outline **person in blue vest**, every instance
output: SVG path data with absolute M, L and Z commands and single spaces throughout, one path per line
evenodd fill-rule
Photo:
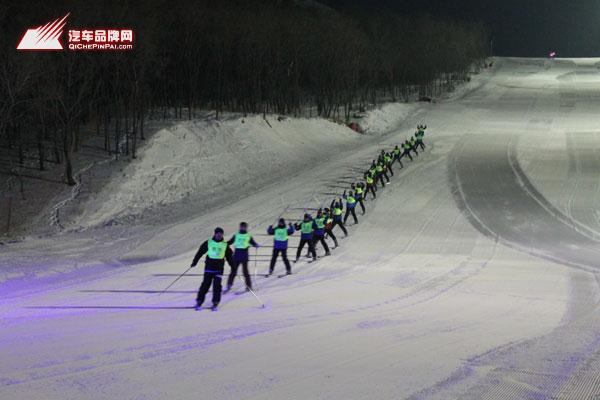
M 316 260 L 316 252 L 313 245 L 313 235 L 315 227 L 315 224 L 310 214 L 304 214 L 303 222 L 295 224 L 295 229 L 301 232 L 301 239 L 298 247 L 296 256 L 295 263 L 300 259 L 301 252 L 305 245 L 308 245 L 308 249 L 314 261 Z
M 346 201 L 346 211 L 343 222 L 345 225 L 350 214 L 352 214 L 355 224 L 358 224 L 358 220 L 356 214 L 355 209 L 357 202 L 356 197 L 355 199 L 353 191 L 350 191 L 347 196 L 345 191 L 344 190 L 343 197 Z
M 349 235 L 344 225 L 342 216 L 343 212 L 343 203 L 340 198 L 338 202 L 334 199 L 330 206 L 333 219 L 331 231 L 336 226 L 340 226 L 346 237 Z
M 279 218 L 278 225 L 274 228 L 272 225 L 268 227 L 267 234 L 274 236 L 274 246 L 268 276 L 272 275 L 277 259 L 280 253 L 286 268 L 286 274 L 291 275 L 291 266 L 287 257 L 288 239 L 289 235 L 291 235 L 296 231 L 291 223 L 287 227 L 284 218 Z
M 225 291 L 228 292 L 232 288 L 237 272 L 239 266 L 241 263 L 246 286 L 246 291 L 252 290 L 252 284 L 248 268 L 249 253 L 248 250 L 251 245 L 256 248 L 260 247 L 255 241 L 248 231 L 248 226 L 246 222 L 240 222 L 239 231 L 235 234 L 232 237 L 227 243 L 229 245 L 234 245 L 235 250 L 233 256 L 233 262 Z
M 213 292 L 212 297 L 213 309 L 217 308 L 221 298 L 222 282 L 225 260 L 232 266 L 232 252 L 227 243 L 223 238 L 224 230 L 218 226 L 214 232 L 212 239 L 206 241 L 201 245 L 194 258 L 191 267 L 195 267 L 202 256 L 206 253 L 205 263 L 204 278 L 198 292 L 196 302 L 196 308 L 200 308 L 204 301 L 209 289 L 212 284 Z

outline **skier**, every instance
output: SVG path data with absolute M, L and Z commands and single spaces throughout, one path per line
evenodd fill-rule
M 365 195 L 365 191 L 363 183 L 360 182 L 355 185 L 355 183 L 351 184 L 352 191 L 353 189 L 355 193 L 355 197 L 357 201 L 360 205 L 362 210 L 362 215 L 364 215 L 366 211 L 365 208 L 363 198 L 364 193 Z
M 391 176 L 394 176 L 394 173 L 392 168 L 393 160 L 393 159 L 390 153 L 386 153 L 383 157 L 383 160 L 387 168 L 388 169 L 389 169 Z
M 400 165 L 401 170 L 403 168 L 403 164 L 401 160 L 402 155 L 401 154 L 402 152 L 398 145 L 396 145 L 393 151 L 393 157 L 394 161 L 397 161 Z
M 330 237 L 334 242 L 334 249 L 338 247 L 338 244 L 337 239 L 335 235 L 332 230 L 333 228 L 333 218 L 332 216 L 329 208 L 325 208 L 323 216 L 325 217 L 325 232 L 326 236 Z
M 352 214 L 355 224 L 358 224 L 357 215 L 356 217 L 355 209 L 357 201 L 356 200 L 352 191 L 350 191 L 347 196 L 345 191 L 344 190 L 343 197 L 346 201 L 346 211 L 343 222 L 345 225 L 350 214 Z
M 321 243 L 326 253 L 325 254 L 326 256 L 330 255 L 330 251 L 328 246 L 324 238 L 326 229 L 326 223 L 327 217 L 323 213 L 320 208 L 317 212 L 316 218 L 314 220 L 313 246 L 314 250 L 316 254 L 316 245 L 319 241 Z M 337 242 L 334 236 L 334 241 L 337 247 Z
M 341 198 L 337 203 L 335 199 L 331 203 L 330 207 L 332 211 L 332 215 L 333 219 L 331 231 L 338 224 L 347 238 L 348 233 L 344 225 L 342 218 L 343 208 L 343 204 Z
M 268 276 L 272 275 L 278 255 L 281 254 L 286 268 L 286 275 L 291 275 L 291 266 L 287 257 L 288 240 L 288 236 L 293 234 L 295 231 L 293 226 L 290 222 L 289 227 L 287 227 L 284 219 L 280 217 L 277 227 L 273 228 L 272 225 L 268 227 L 267 233 L 274 236 L 274 246 Z
M 314 261 L 316 261 L 316 254 L 315 250 L 313 246 L 313 242 L 314 222 L 310 214 L 304 214 L 303 222 L 295 225 L 295 229 L 301 231 L 301 238 L 300 243 L 297 250 L 296 258 L 294 262 L 298 262 L 303 248 L 305 244 L 308 244 L 308 249 L 312 256 Z
M 420 146 L 423 151 L 425 150 L 425 146 L 423 140 L 424 136 L 424 132 L 423 130 L 419 130 L 416 134 L 416 146 L 418 147 Z
M 376 165 L 376 182 L 378 179 L 381 183 L 382 187 L 385 187 L 385 183 L 383 179 L 384 174 L 383 172 L 383 168 L 382 164 L 378 162 Z M 389 177 L 388 180 L 389 182 Z
M 239 228 L 239 232 L 233 235 L 233 237 L 226 243 L 229 245 L 234 245 L 235 249 L 233 257 L 233 263 L 225 291 L 228 292 L 232 288 L 237 272 L 239 265 L 242 264 L 243 274 L 245 279 L 246 291 L 252 290 L 252 284 L 248 268 L 248 259 L 249 261 L 248 249 L 250 245 L 256 248 L 260 247 L 254 240 L 247 230 L 248 226 L 246 222 L 241 222 Z
M 223 239 L 224 230 L 218 226 L 214 231 L 212 239 L 206 241 L 201 245 L 194 258 L 191 267 L 195 267 L 202 256 L 206 253 L 205 263 L 204 278 L 198 292 L 196 302 L 196 310 L 200 309 L 205 299 L 206 295 L 212 284 L 213 289 L 212 302 L 213 302 L 212 309 L 216 311 L 221 298 L 221 291 L 222 287 L 221 283 L 223 274 L 225 258 L 229 265 L 233 267 L 231 260 L 232 252 L 227 243 Z
M 402 157 L 407 156 L 409 157 L 412 162 L 413 160 L 413 159 L 410 153 L 411 147 L 410 141 L 406 140 L 403 145 L 403 149 L 404 149 L 402 156 Z
M 418 156 L 416 139 L 413 137 L 411 137 L 410 141 L 411 149 L 416 155 L 417 156 Z
M 374 199 L 376 199 L 376 189 L 374 181 L 372 174 L 368 171 L 364 173 L 364 177 L 366 184 L 366 189 L 364 198 L 366 199 L 366 195 L 370 190 L 372 194 Z

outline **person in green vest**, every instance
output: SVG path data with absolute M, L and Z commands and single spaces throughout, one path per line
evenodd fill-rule
M 291 266 L 287 257 L 288 237 L 294 233 L 295 229 L 291 223 L 287 227 L 284 218 L 279 218 L 278 225 L 274 228 L 272 225 L 268 227 L 267 232 L 270 235 L 274 236 L 274 242 L 272 258 L 271 259 L 269 272 L 267 276 L 269 276 L 273 273 L 275 264 L 280 253 L 286 268 L 286 274 L 291 275 Z
M 378 162 L 377 165 L 377 169 L 378 173 L 380 176 L 380 181 L 383 187 L 386 185 L 383 180 L 384 176 L 386 180 L 386 183 L 390 184 L 390 181 L 389 177 L 387 173 L 387 166 L 384 161 L 382 157 Z
M 403 164 L 401 160 L 402 154 L 402 150 L 398 147 L 400 146 L 396 145 L 393 151 L 393 155 L 394 161 L 397 161 L 400 165 L 401 170 L 403 168 Z
M 412 162 L 413 160 L 413 159 L 410 153 L 412 147 L 410 141 L 408 140 L 406 140 L 403 145 L 403 149 L 404 149 L 402 156 L 402 157 L 407 156 L 409 157 Z
M 338 242 L 336 237 L 334 233 L 333 232 L 333 218 L 332 213 L 329 208 L 325 207 L 324 210 L 323 216 L 325 217 L 325 236 L 331 238 L 334 242 L 334 249 L 338 247 Z
M 413 135 L 410 140 L 411 150 L 416 154 L 414 155 L 418 156 L 417 147 L 417 145 L 415 137 Z
M 415 134 L 416 140 L 416 144 L 418 148 L 420 146 L 423 151 L 425 150 L 425 146 L 423 141 L 424 135 L 424 130 L 417 130 L 419 131 Z
M 358 220 L 355 212 L 355 208 L 357 203 L 357 201 L 354 195 L 353 191 L 350 191 L 347 196 L 345 191 L 344 190 L 343 197 L 346 201 L 346 211 L 343 222 L 345 224 L 350 214 L 352 214 L 355 224 L 358 224 Z
M 344 225 L 343 220 L 343 203 L 340 198 L 338 202 L 334 199 L 330 206 L 331 210 L 331 214 L 333 218 L 331 231 L 336 226 L 340 226 L 346 237 L 349 235 Z
M 319 209 L 315 218 L 314 219 L 313 247 L 316 253 L 316 246 L 319 241 L 323 247 L 325 251 L 326 256 L 330 255 L 330 250 L 325 240 L 326 225 L 327 221 L 327 217 L 323 213 L 322 209 Z M 337 243 L 336 239 L 333 241 Z
M 196 308 L 200 308 L 204 301 L 206 295 L 212 284 L 213 292 L 212 296 L 213 310 L 217 308 L 221 298 L 222 282 L 225 260 L 232 266 L 232 259 L 231 261 L 232 252 L 227 243 L 223 238 L 224 232 L 222 228 L 217 227 L 212 238 L 202 243 L 193 260 L 191 267 L 195 267 L 202 256 L 206 253 L 204 276 L 203 280 L 198 292 L 196 302 Z
M 364 179 L 366 184 L 366 188 L 364 197 L 366 200 L 366 196 L 369 191 L 371 192 L 374 199 L 376 199 L 376 187 L 375 182 L 373 176 L 370 172 L 371 171 L 368 171 L 364 173 Z
M 316 252 L 313 246 L 313 235 L 315 227 L 315 224 L 310 214 L 304 214 L 303 222 L 295 224 L 295 229 L 301 232 L 301 239 L 298 247 L 296 256 L 295 263 L 300 259 L 301 252 L 305 245 L 308 245 L 308 249 L 314 261 L 316 261 Z
M 362 211 L 362 215 L 364 215 L 366 211 L 364 204 L 364 201 L 363 201 L 365 193 L 365 188 L 363 183 L 359 182 L 356 184 L 352 183 L 350 188 L 354 191 L 356 200 L 357 200 L 358 204 L 360 204 Z
M 384 164 L 390 172 L 391 176 L 394 176 L 394 173 L 392 168 L 393 160 L 393 159 L 390 153 L 385 153 L 383 157 L 383 160 Z
M 239 231 L 235 234 L 232 237 L 227 243 L 229 245 L 234 245 L 233 263 L 231 267 L 231 272 L 229 276 L 225 292 L 228 292 L 232 288 L 237 272 L 239 266 L 241 263 L 246 286 L 246 291 L 252 290 L 252 284 L 248 268 L 249 254 L 248 250 L 251 245 L 256 248 L 260 247 L 255 241 L 248 231 L 248 224 L 245 222 L 240 222 Z

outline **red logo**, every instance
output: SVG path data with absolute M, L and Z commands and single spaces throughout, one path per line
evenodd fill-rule
M 40 50 L 44 51 L 61 50 L 63 49 L 62 45 L 59 40 L 59 38 L 62 34 L 69 13 L 62 18 L 55 20 L 39 27 L 27 30 L 20 41 L 17 47 L 18 50 Z

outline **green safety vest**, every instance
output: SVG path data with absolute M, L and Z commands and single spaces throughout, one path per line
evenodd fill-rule
M 396 148 L 395 150 L 394 148 L 394 153 L 397 155 L 399 155 L 401 151 L 400 148 Z
M 236 249 L 248 249 L 250 244 L 251 236 L 249 233 L 239 233 L 239 232 L 235 234 L 234 245 Z
M 224 241 L 218 242 L 211 239 L 211 240 L 208 241 L 208 252 L 207 254 L 208 258 L 213 259 L 224 259 L 226 251 L 227 245 L 228 244 Z
M 362 194 L 363 192 L 362 186 L 361 188 L 360 186 L 356 188 L 356 193 L 358 194 Z
M 409 150 L 411 149 L 411 145 L 409 143 L 405 143 L 404 146 L 405 150 Z
M 316 224 L 318 229 L 323 229 L 325 226 L 325 218 L 323 217 L 319 217 L 321 218 L 315 218 L 315 224 Z
M 335 216 L 339 216 L 342 215 L 342 209 L 337 207 L 335 207 L 334 210 L 334 214 Z
M 302 234 L 308 234 L 313 232 L 313 222 L 311 221 L 307 222 L 303 222 L 301 225 L 301 230 Z
M 383 170 L 383 168 L 379 163 L 376 168 L 377 172 L 382 172 Z
M 389 163 L 392 161 L 392 158 L 388 156 L 386 156 L 385 159 L 386 162 Z
M 275 228 L 274 232 L 274 236 L 276 241 L 287 241 L 288 239 L 288 232 L 287 227 L 281 228 L 277 227 L 279 228 Z
M 352 196 L 348 196 L 346 200 L 348 204 L 350 204 L 351 205 L 356 203 L 356 199 Z
M 373 184 L 374 181 L 372 177 L 368 176 L 367 176 L 366 180 L 367 184 L 371 184 L 369 185 Z

